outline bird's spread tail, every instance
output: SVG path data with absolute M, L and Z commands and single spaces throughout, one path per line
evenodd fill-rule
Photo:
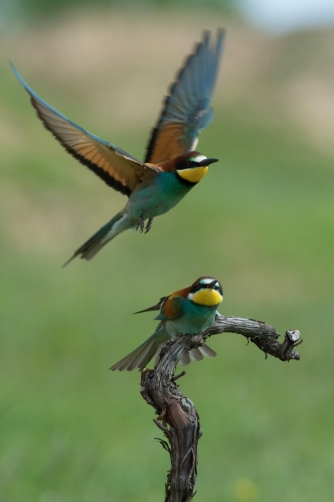
M 141 369 L 145 368 L 154 355 L 158 356 L 164 343 L 170 339 L 169 335 L 162 325 L 160 324 L 156 332 L 152 335 L 136 349 L 112 366 L 109 370 L 116 371 L 114 370 L 123 371 L 131 371 L 137 368 Z M 202 360 L 204 356 L 211 357 L 215 357 L 217 354 L 205 344 L 202 346 L 185 353 L 180 360 L 180 365 L 185 365 L 190 364 L 191 360 L 198 361 Z M 155 361 L 156 364 L 157 359 Z
M 128 216 L 121 211 L 111 220 L 105 225 L 88 240 L 79 248 L 75 252 L 69 260 L 65 262 L 64 267 L 70 263 L 75 257 L 79 256 L 83 259 L 89 260 L 94 257 L 97 252 L 106 244 L 117 235 L 122 232 L 132 227 L 133 223 Z
M 204 356 L 210 357 L 214 357 L 218 354 L 209 347 L 205 344 L 203 346 L 193 349 L 183 355 L 180 360 L 180 364 L 184 366 L 190 364 L 191 360 L 198 361 L 202 360 Z
M 114 370 L 122 371 L 126 370 L 131 371 L 137 368 L 141 369 L 145 368 L 148 363 L 153 357 L 157 351 L 160 345 L 170 339 L 170 335 L 161 327 L 157 329 L 157 331 L 138 347 L 133 351 L 115 364 L 109 370 L 116 371 Z

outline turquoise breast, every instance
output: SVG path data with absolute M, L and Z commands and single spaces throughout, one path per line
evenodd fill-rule
M 132 194 L 126 207 L 128 212 L 135 220 L 142 216 L 144 220 L 150 218 L 166 213 L 181 201 L 184 196 L 191 190 L 192 186 L 188 186 L 180 183 L 175 173 L 161 172 L 153 179 L 148 182 L 144 182 L 139 185 Z
M 217 307 L 210 307 L 198 305 L 189 300 L 185 300 L 183 311 L 184 312 L 182 316 L 176 319 L 172 319 L 166 322 L 166 326 L 167 330 L 171 336 L 175 336 L 178 334 L 200 334 L 213 324 L 215 320 L 215 316 L 217 311 Z

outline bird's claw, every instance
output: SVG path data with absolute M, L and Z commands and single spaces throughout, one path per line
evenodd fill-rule
M 153 218 L 149 218 L 147 223 L 146 226 L 145 230 L 145 234 L 149 232 L 151 228 L 153 222 Z
M 145 227 L 144 220 L 141 215 L 138 220 L 138 224 L 136 230 L 140 229 L 141 234 L 144 230 L 144 225 Z
M 145 228 L 145 233 L 145 234 L 149 232 L 151 228 L 153 220 L 153 218 L 149 218 L 145 227 L 145 223 L 143 218 L 141 215 L 138 220 L 138 224 L 136 228 L 137 231 L 139 229 L 142 234 Z

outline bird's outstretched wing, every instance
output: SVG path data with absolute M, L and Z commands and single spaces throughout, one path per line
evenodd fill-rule
M 213 117 L 213 110 L 210 105 L 211 100 L 222 54 L 224 35 L 224 29 L 218 29 L 216 45 L 212 45 L 209 31 L 205 31 L 202 41 L 196 45 L 194 54 L 190 55 L 178 75 L 177 80 L 171 87 L 169 96 L 166 97 L 164 107 L 156 126 L 153 130 L 148 144 L 145 162 L 157 164 L 172 159 L 182 154 L 195 149 L 199 133 L 210 123 Z
M 159 171 L 152 166 L 148 166 L 114 145 L 90 133 L 64 116 L 48 104 L 37 95 L 23 79 L 12 63 L 10 63 L 14 73 L 31 97 L 31 102 L 43 124 L 61 144 L 65 149 L 83 164 L 89 168 L 111 187 L 123 194 L 130 196 L 132 192 L 139 183 L 147 179 L 154 177 Z

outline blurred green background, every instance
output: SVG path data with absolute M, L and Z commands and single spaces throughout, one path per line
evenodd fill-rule
M 157 2 L 120 8 L 118 3 L 83 8 L 75 1 L 70 9 L 35 14 L 36 2 L 23 9 L 18 2 L 1 26 L 0 93 L 1 195 L 0 199 L 1 269 L 0 497 L 1 502 L 153 502 L 161 500 L 169 458 L 154 438 L 161 435 L 152 421 L 154 414 L 139 395 L 139 373 L 110 373 L 107 369 L 153 332 L 156 323 L 150 314 L 134 317 L 131 313 L 155 303 L 160 297 L 191 283 L 200 275 L 214 275 L 224 284 L 223 314 L 260 319 L 274 325 L 282 334 L 288 328 L 302 331 L 301 362 L 284 363 L 268 358 L 238 335 L 226 334 L 211 338 L 210 345 L 219 353 L 217 358 L 190 365 L 179 386 L 196 403 L 204 433 L 199 445 L 198 501 L 293 502 L 333 501 L 334 488 L 333 385 L 334 213 L 334 30 L 303 31 L 273 38 L 247 26 L 229 7 L 207 9 L 199 2 L 189 15 L 186 7 L 155 8 Z M 172 212 L 156 219 L 148 236 L 127 232 L 108 245 L 91 263 L 76 260 L 66 269 L 60 268 L 73 251 L 119 210 L 126 201 L 68 155 L 40 124 L 25 92 L 11 72 L 6 59 L 10 58 L 31 86 L 52 105 L 89 130 L 143 159 L 150 130 L 156 121 L 164 93 L 204 27 L 213 30 L 224 25 L 228 31 L 223 63 L 214 98 L 215 120 L 201 135 L 199 148 L 205 155 L 219 158 L 207 177 Z

